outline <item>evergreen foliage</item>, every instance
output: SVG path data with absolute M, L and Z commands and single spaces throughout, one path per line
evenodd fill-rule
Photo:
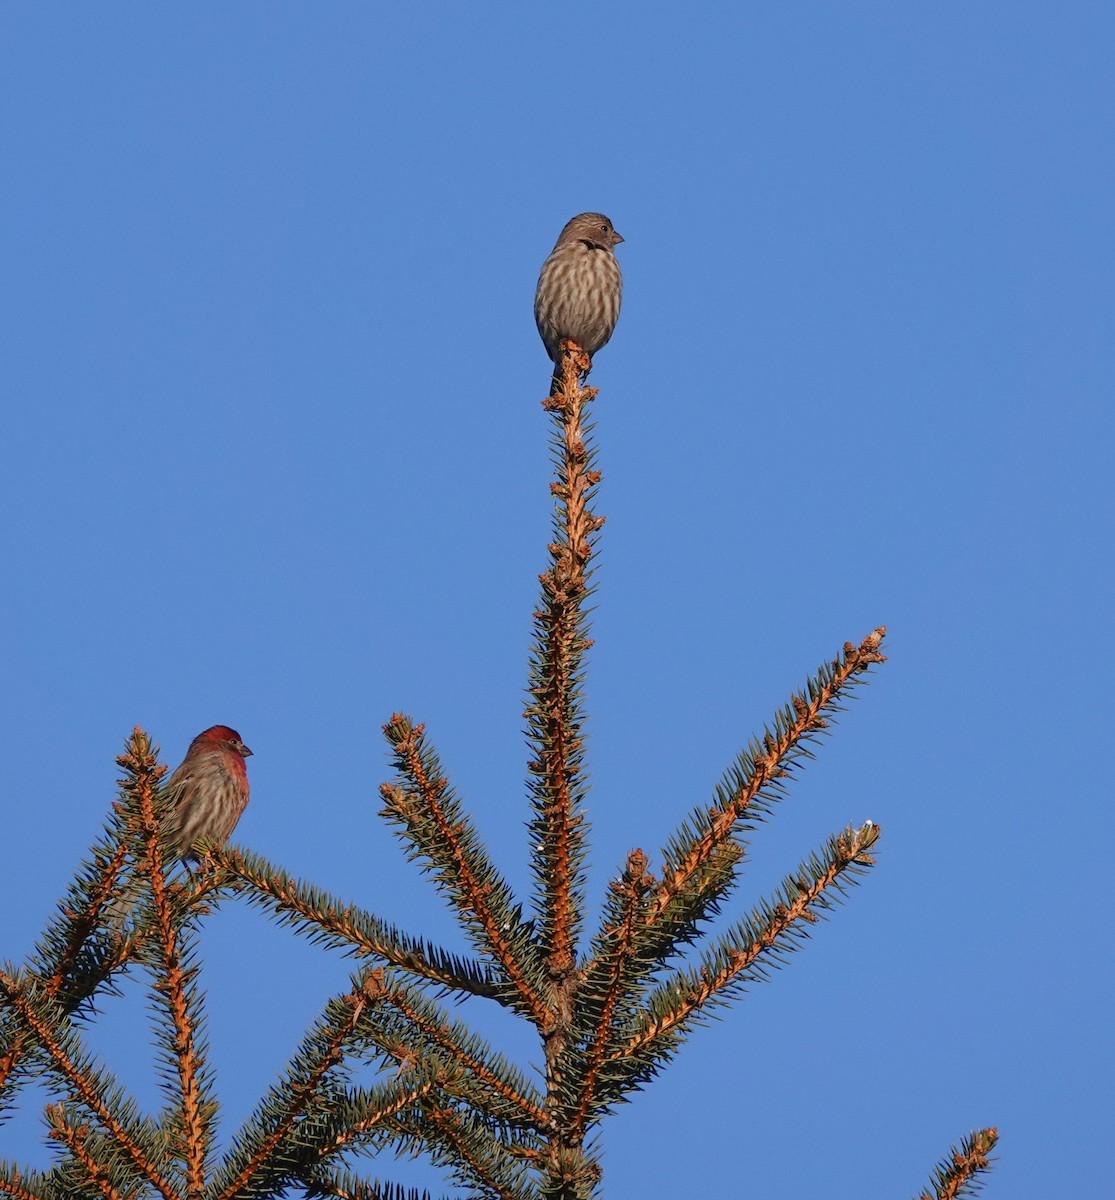
M 246 1200 L 285 1194 L 363 1200 L 420 1200 L 420 1194 L 373 1175 L 377 1150 L 424 1154 L 468 1195 L 514 1200 L 587 1200 L 602 1193 L 597 1129 L 605 1116 L 665 1068 L 696 1023 L 767 977 L 870 869 L 881 830 L 871 823 L 837 832 L 788 874 L 776 891 L 714 937 L 709 929 L 738 880 L 750 835 L 775 812 L 795 772 L 882 655 L 880 628 L 820 667 L 728 769 L 710 800 L 682 820 L 656 860 L 634 850 L 607 890 L 599 926 L 586 937 L 588 825 L 583 698 L 593 548 L 603 520 L 591 510 L 599 482 L 584 414 L 595 393 L 579 377 L 583 361 L 572 346 L 558 367 L 562 385 L 546 402 L 554 427 L 553 537 L 534 620 L 527 712 L 534 884 L 528 912 L 491 859 L 421 725 L 398 713 L 384 726 L 396 778 L 382 786 L 383 816 L 455 912 L 472 954 L 456 953 L 409 934 L 240 848 L 210 844 L 198 869 L 182 879 L 168 871 L 159 835 L 164 769 L 147 734 L 136 728 L 120 758 L 122 789 L 105 828 L 26 964 L 0 968 L 0 1113 L 14 1104 L 26 1079 L 44 1079 L 53 1095 L 44 1115 L 57 1162 L 45 1173 L 0 1162 L 0 1193 L 18 1200 L 179 1198 Z M 214 904 L 248 901 L 295 934 L 359 961 L 348 989 L 330 999 L 282 1073 L 220 1156 L 214 1145 L 218 1100 L 204 1035 L 204 992 L 195 959 L 199 922 Z M 81 1024 L 94 1016 L 93 1002 L 128 970 L 147 974 L 155 1016 L 162 1110 L 147 1116 L 85 1047 Z M 535 1028 L 545 1068 L 538 1079 L 510 1062 L 448 1011 L 444 1001 L 473 996 L 501 1005 Z M 988 1168 L 995 1130 L 975 1131 L 937 1167 L 925 1198 L 970 1195 Z M 111 919 L 139 880 L 145 894 L 126 925 Z

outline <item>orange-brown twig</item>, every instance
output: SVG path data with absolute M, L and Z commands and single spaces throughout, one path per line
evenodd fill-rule
M 335 1153 L 406 1108 L 427 1097 L 439 1087 L 439 1081 L 435 1079 L 424 1079 L 399 1092 L 389 1103 L 377 1105 L 360 1120 L 338 1132 L 321 1151 L 319 1157 L 323 1158 Z
M 859 646 L 846 642 L 842 657 L 833 661 L 831 677 L 809 697 L 797 693 L 791 698 L 796 717 L 779 736 L 768 735 L 764 741 L 765 753 L 755 758 L 754 767 L 745 783 L 724 804 L 713 806 L 708 813 L 708 828 L 694 844 L 687 858 L 664 876 L 651 905 L 648 924 L 656 922 L 687 884 L 731 834 L 733 827 L 745 814 L 763 787 L 780 775 L 783 761 L 805 735 L 825 727 L 824 711 L 834 703 L 852 678 L 872 664 L 886 661 L 878 649 L 885 634 L 885 626 L 872 631 Z
M 493 1176 L 485 1164 L 473 1153 L 468 1141 L 462 1134 L 459 1117 L 451 1109 L 443 1108 L 432 1103 L 424 1107 L 422 1118 L 436 1128 L 442 1140 L 451 1147 L 454 1153 L 472 1172 L 475 1178 L 482 1183 L 488 1195 L 493 1195 L 505 1200 L 519 1200 L 520 1192 L 503 1187 Z
M 976 1177 L 991 1168 L 990 1154 L 998 1140 L 998 1130 L 993 1127 L 973 1131 L 964 1139 L 959 1148 L 953 1147 L 949 1157 L 936 1167 L 933 1191 L 923 1191 L 917 1200 L 957 1200 L 967 1192 L 971 1192 L 972 1185 L 978 1186 Z
M 591 372 L 592 358 L 577 342 L 569 338 L 562 338 L 559 343 L 559 358 L 555 363 L 551 383 L 551 396 L 558 396 L 575 386 Z
M 92 1182 L 96 1185 L 103 1200 L 132 1200 L 132 1197 L 116 1188 L 104 1168 L 90 1153 L 85 1143 L 89 1130 L 88 1126 L 71 1127 L 67 1121 L 61 1105 L 53 1104 L 47 1106 L 46 1115 L 52 1126 L 49 1136 L 67 1147 L 84 1168 Z
M 5 1174 L 0 1167 L 0 1187 L 4 1196 L 10 1200 L 42 1200 L 42 1192 L 39 1188 L 31 1189 L 23 1185 L 23 1176 L 18 1167 L 13 1165 L 10 1174 Z
M 208 1149 L 208 1132 L 203 1110 L 200 1075 L 202 1054 L 196 1039 L 187 983 L 192 972 L 184 963 L 167 887 L 155 798 L 158 775 L 153 769 L 153 763 L 133 742 L 133 749 L 120 760 L 134 775 L 129 786 L 137 798 L 144 834 L 144 852 L 146 871 L 151 883 L 156 920 L 156 935 L 162 978 L 155 991 L 165 1002 L 175 1033 L 173 1045 L 179 1083 L 179 1105 L 182 1122 L 181 1148 L 185 1162 L 187 1196 L 200 1196 L 205 1186 L 205 1160 Z
M 240 851 L 229 845 L 211 849 L 211 858 L 229 873 L 235 886 L 241 890 L 256 892 L 260 897 L 322 931 L 361 955 L 374 956 L 432 982 L 475 995 L 494 998 L 502 991 L 496 984 L 449 969 L 433 961 L 414 946 L 400 947 L 366 927 L 376 922 L 351 908 L 330 903 L 323 906 L 312 902 L 307 887 L 298 881 L 275 870 L 261 871 L 254 868 Z M 198 889 L 209 890 L 215 885 L 201 883 Z
M 383 1000 L 401 1013 L 432 1043 L 444 1050 L 451 1060 L 469 1072 L 489 1090 L 519 1109 L 523 1119 L 539 1130 L 546 1124 L 546 1115 L 542 1109 L 511 1087 L 484 1063 L 459 1043 L 444 1026 L 431 1021 L 410 1003 L 405 993 L 397 989 L 386 989 L 383 995 Z
M 514 990 L 536 1023 L 544 1023 L 548 1016 L 544 1002 L 524 972 L 509 938 L 487 900 L 490 885 L 475 875 L 462 839 L 463 829 L 449 818 L 443 800 L 447 786 L 447 779 L 431 779 L 426 770 L 420 746 L 425 727 L 421 724 L 412 724 L 403 714 L 395 714 L 383 729 L 394 746 L 408 777 L 413 783 L 414 795 L 437 832 L 439 843 L 453 864 L 455 885 L 462 911 L 472 914 L 482 929 L 488 946 L 505 971 Z M 404 816 L 411 792 L 393 785 L 383 785 L 380 791 L 386 803 Z
M 121 837 L 102 867 L 84 905 L 80 910 L 68 910 L 65 914 L 72 923 L 73 934 L 55 962 L 51 971 L 37 980 L 47 996 L 57 997 L 64 989 L 80 953 L 90 936 L 98 927 L 98 918 L 111 901 L 114 884 L 123 871 L 130 853 L 128 841 Z M 133 731 L 128 754 L 117 759 L 122 764 L 137 754 L 144 758 L 149 769 L 156 780 L 165 773 L 166 767 L 156 762 L 156 750 L 145 733 L 137 725 Z M 12 1073 L 28 1048 L 26 1033 L 18 1033 L 0 1052 L 0 1094 L 4 1090 Z M 98 979 L 106 978 L 129 961 L 142 939 L 133 935 L 119 939 L 111 954 L 102 961 Z M 123 806 L 117 800 L 115 807 L 119 813 Z
M 609 1055 L 608 1061 L 623 1060 L 645 1051 L 648 1046 L 684 1022 L 742 973 L 748 970 L 764 952 L 770 951 L 794 924 L 800 921 L 817 921 L 811 906 L 854 864 L 866 864 L 873 861 L 866 852 L 881 833 L 879 826 L 872 824 L 861 829 L 841 833 L 832 840 L 835 856 L 813 880 L 798 885 L 799 889 L 793 900 L 776 906 L 764 926 L 754 938 L 725 955 L 715 972 L 702 968 L 700 981 L 687 988 L 671 1009 L 650 1020 L 622 1046 Z
M 71 1085 L 78 1096 L 137 1169 L 166 1200 L 176 1200 L 176 1190 L 158 1170 L 149 1156 L 107 1106 L 96 1083 L 78 1065 L 55 1036 L 50 1024 L 42 1018 L 20 982 L 6 972 L 0 970 L 0 986 L 6 994 L 11 1006 L 33 1033 L 40 1047 L 51 1059 L 55 1066 Z
M 314 1069 L 307 1073 L 291 1093 L 283 1115 L 266 1135 L 261 1138 L 253 1153 L 220 1193 L 219 1200 L 229 1200 L 250 1182 L 251 1178 L 265 1163 L 271 1152 L 289 1133 L 295 1122 L 313 1098 L 326 1074 L 340 1061 L 342 1045 L 353 1033 L 368 1002 L 378 994 L 378 986 L 361 981 L 343 998 L 348 1010 L 345 1020 L 335 1026 L 324 1052 L 319 1057 Z
M 619 1000 L 621 988 L 634 946 L 634 929 L 639 916 L 639 905 L 652 879 L 647 872 L 648 858 L 642 850 L 630 852 L 623 878 L 610 886 L 621 894 L 622 906 L 619 920 L 609 932 L 613 943 L 611 976 L 596 1023 L 595 1035 L 589 1048 L 579 1102 L 571 1124 L 578 1138 L 583 1136 L 593 1116 L 592 1108 L 600 1071 L 607 1058 L 607 1043 L 612 1033 L 613 1016 Z

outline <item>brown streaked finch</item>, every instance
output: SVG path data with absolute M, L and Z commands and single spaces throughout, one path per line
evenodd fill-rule
M 575 342 L 590 358 L 609 341 L 618 319 L 622 294 L 622 276 L 613 248 L 624 240 L 605 215 L 587 211 L 573 217 L 563 228 L 551 253 L 541 268 L 534 303 L 536 324 L 549 356 L 555 362 L 555 382 L 560 378 L 562 341 Z

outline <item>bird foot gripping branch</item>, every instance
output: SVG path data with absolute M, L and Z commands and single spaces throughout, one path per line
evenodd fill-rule
M 563 373 L 571 366 L 579 378 L 587 377 L 592 367 L 592 356 L 579 343 L 570 338 L 562 338 L 559 345 L 559 355 L 558 366 Z
M 550 412 L 561 412 L 576 402 L 583 404 L 595 398 L 598 388 L 585 386 L 584 381 L 592 368 L 592 357 L 577 343 L 569 339 L 562 339 L 552 377 L 550 395 L 543 399 L 543 407 Z

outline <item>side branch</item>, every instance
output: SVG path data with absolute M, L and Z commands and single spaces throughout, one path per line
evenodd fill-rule
M 959 1148 L 953 1147 L 950 1153 L 935 1169 L 932 1184 L 932 1191 L 922 1191 L 917 1200 L 957 1200 L 966 1195 L 973 1196 L 983 1182 L 980 1177 L 991 1169 L 990 1154 L 998 1140 L 998 1130 L 994 1127 L 973 1131 L 964 1138 Z
M 445 1024 L 434 1020 L 427 1012 L 422 1011 L 407 992 L 396 987 L 386 987 L 381 999 L 402 1015 L 419 1033 L 428 1045 L 435 1047 L 446 1055 L 450 1061 L 463 1069 L 467 1077 L 474 1079 L 483 1090 L 499 1100 L 514 1113 L 518 1120 L 531 1126 L 536 1132 L 542 1130 L 547 1120 L 545 1112 L 535 1101 L 523 1093 L 525 1089 L 514 1086 L 497 1072 Z
M 332 1200 L 435 1200 L 430 1192 L 388 1182 L 368 1181 L 357 1177 L 353 1172 L 343 1169 L 322 1167 L 307 1171 L 303 1178 L 309 1189 L 307 1195 L 314 1198 L 323 1197 Z M 442 1196 L 438 1200 L 453 1200 L 447 1196 Z
M 810 687 L 808 694 L 796 693 L 791 697 L 793 713 L 789 715 L 776 734 L 768 732 L 764 738 L 762 751 L 752 758 L 749 771 L 736 787 L 706 814 L 704 832 L 694 839 L 687 852 L 670 870 L 666 870 L 651 907 L 648 926 L 658 921 L 729 839 L 736 824 L 747 815 L 764 788 L 776 783 L 789 772 L 787 759 L 806 737 L 827 728 L 826 712 L 835 709 L 842 693 L 859 673 L 886 659 L 878 650 L 886 631 L 879 626 L 858 646 L 846 642 L 841 657 L 835 659 L 819 683 Z
M 462 1181 L 469 1176 L 480 1187 L 471 1193 L 503 1200 L 520 1200 L 534 1191 L 528 1185 L 529 1165 L 536 1155 L 523 1153 L 523 1147 L 506 1145 L 465 1111 L 442 1103 L 437 1095 L 432 1095 L 424 1101 L 416 1114 L 405 1116 L 400 1126 L 417 1139 L 441 1145 L 448 1152 L 456 1176 Z
M 874 862 L 869 852 L 881 833 L 880 826 L 869 823 L 857 830 L 846 830 L 832 838 L 825 854 L 803 865 L 785 884 L 781 901 L 765 909 L 760 923 L 747 923 L 725 935 L 695 971 L 680 971 L 651 995 L 641 1027 L 609 1055 L 610 1062 L 663 1057 L 653 1047 L 660 1042 L 667 1053 L 675 1035 L 712 1001 L 726 999 L 730 989 L 740 983 L 765 977 L 760 959 L 778 957 L 795 946 L 795 930 L 804 922 L 813 923 L 818 920 L 817 910 L 832 907 L 825 894 L 834 887 L 840 893 L 842 876 L 856 874 Z
M 123 1154 L 143 1177 L 167 1200 L 175 1200 L 176 1191 L 167 1178 L 157 1169 L 152 1156 L 141 1144 L 135 1133 L 127 1128 L 111 1109 L 107 1097 L 115 1090 L 107 1080 L 98 1078 L 81 1064 L 68 1042 L 67 1031 L 46 1011 L 49 1003 L 33 996 L 26 983 L 4 971 L 0 971 L 0 992 L 36 1040 L 38 1046 L 50 1059 L 55 1071 L 65 1080 L 79 1100 L 113 1139 Z
M 67 1119 L 64 1106 L 60 1104 L 50 1104 L 44 1112 L 51 1127 L 49 1137 L 67 1148 L 85 1172 L 103 1200 L 129 1200 L 134 1193 L 133 1187 L 128 1185 L 118 1186 L 107 1168 L 91 1151 L 87 1143 L 90 1130 L 89 1125 L 71 1125 Z
M 599 982 L 593 977 L 587 978 L 584 993 L 600 997 L 593 1016 L 594 1030 L 585 1057 L 583 1075 L 579 1083 L 580 1097 L 571 1122 L 574 1134 L 581 1138 L 594 1117 L 599 1077 L 606 1060 L 609 1040 L 615 1035 L 613 1026 L 617 1010 L 627 991 L 628 976 L 635 959 L 636 945 L 635 928 L 642 915 L 641 906 L 647 891 L 653 880 L 647 871 L 647 856 L 640 849 L 630 853 L 623 878 L 611 884 L 619 914 L 604 931 L 602 940 L 608 944 L 608 951 L 597 956 L 596 976 L 607 973 Z
M 537 978 L 528 974 L 535 951 L 520 920 L 509 889 L 490 862 L 476 834 L 439 771 L 436 759 L 424 744 L 424 725 L 416 725 L 402 714 L 395 714 L 383 729 L 394 748 L 396 765 L 409 786 L 382 785 L 385 815 L 403 827 L 420 854 L 434 865 L 439 879 L 447 889 L 454 905 L 481 945 L 500 964 L 519 1003 L 537 1025 L 545 1023 L 548 1016 Z
M 8 1200 L 43 1200 L 49 1185 L 46 1181 L 48 1177 L 38 1172 L 33 1174 L 22 1172 L 17 1165 L 0 1161 L 0 1194 Z
M 326 941 L 341 950 L 364 956 L 373 956 L 435 984 L 472 995 L 493 999 L 502 995 L 502 986 L 471 962 L 409 938 L 363 910 L 340 901 L 311 886 L 284 875 L 280 869 L 260 857 L 229 846 L 217 846 L 210 849 L 211 860 L 228 874 L 230 885 L 286 922 L 296 923 L 318 939 Z M 209 890 L 223 883 L 200 881 L 198 889 Z
M 284 1092 L 282 1109 L 275 1113 L 270 1128 L 259 1136 L 252 1149 L 231 1179 L 224 1181 L 218 1196 L 220 1200 L 230 1200 L 246 1188 L 256 1174 L 269 1165 L 276 1147 L 291 1136 L 296 1123 L 316 1098 L 327 1074 L 342 1062 L 344 1045 L 352 1036 L 370 999 L 377 998 L 379 987 L 369 979 L 356 984 L 350 992 L 334 1002 L 335 1016 L 329 1027 L 322 1029 L 315 1048 L 314 1061 L 291 1084 L 289 1090 Z
M 83 865 L 57 915 L 46 930 L 28 967 L 45 996 L 58 1000 L 67 1014 L 82 1004 L 97 988 L 131 960 L 141 940 L 137 936 L 117 937 L 111 946 L 99 945 L 89 954 L 91 940 L 117 892 L 117 880 L 124 874 L 132 848 L 128 825 L 135 820 L 126 803 L 118 798 L 106 834 L 92 850 L 92 862 Z M 128 770 L 125 787 L 131 777 L 130 761 L 150 773 L 152 780 L 157 781 L 167 769 L 157 761 L 157 748 L 137 725 L 128 741 L 126 753 L 117 761 Z M 18 1032 L 0 1047 L 0 1096 L 30 1045 L 25 1032 Z
M 47 996 L 58 1001 L 66 1013 L 70 1013 L 92 995 L 100 985 L 129 963 L 136 954 L 143 941 L 142 937 L 135 933 L 122 937 L 112 946 L 111 951 L 90 963 L 90 969 L 83 971 L 80 981 L 69 973 L 86 941 L 87 933 L 81 932 L 70 944 L 73 953 L 54 971 L 44 977 L 36 976 L 37 982 Z M 13 1082 L 13 1073 L 17 1071 L 26 1053 L 33 1048 L 33 1041 L 25 1029 L 18 1029 L 0 1045 L 0 1098 Z M 95 928 L 95 918 L 88 928 Z M 83 926 L 85 918 L 79 918 Z
M 405 1110 L 423 1102 L 440 1088 L 442 1080 L 434 1075 L 415 1073 L 408 1075 L 400 1075 L 389 1089 L 365 1089 L 347 1098 L 347 1103 L 360 1109 L 360 1117 L 346 1122 L 332 1134 L 318 1152 L 318 1157 L 323 1159 L 359 1142 L 377 1127 L 385 1124 Z

